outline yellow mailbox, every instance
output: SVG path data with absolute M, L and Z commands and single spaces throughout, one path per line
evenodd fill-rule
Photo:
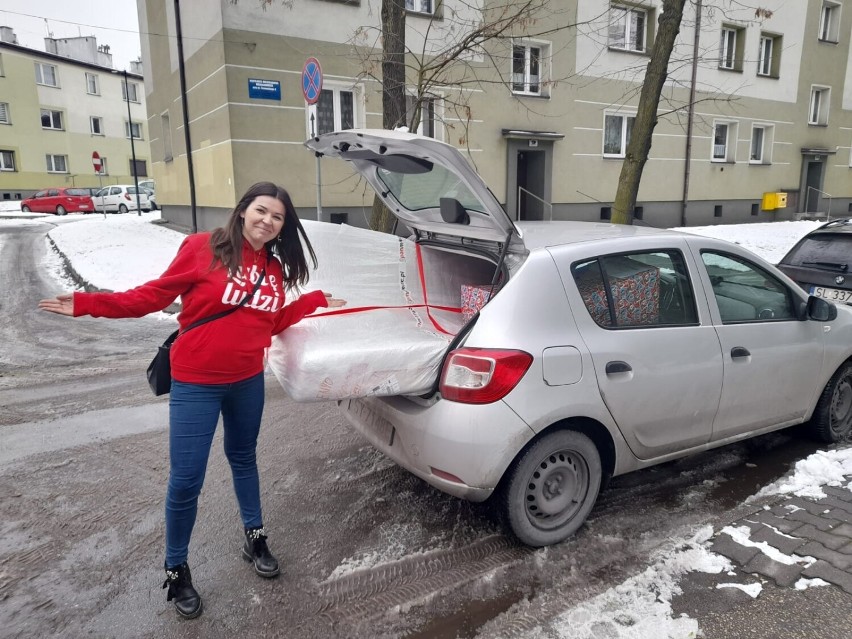
M 768 211 L 772 211 L 779 208 L 785 208 L 787 205 L 787 193 L 783 192 L 767 192 L 763 194 L 761 209 Z

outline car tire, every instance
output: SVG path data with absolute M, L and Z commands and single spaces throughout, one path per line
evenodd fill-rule
M 120 205 L 119 206 L 118 211 L 120 214 L 124 214 L 128 212 L 128 208 L 126 205 L 122 204 Z
M 22 212 L 26 213 L 31 212 L 31 209 L 27 206 L 25 205 L 21 207 Z
M 58 205 L 56 209 L 56 215 L 61 216 L 67 215 L 67 211 L 63 206 L 59 205 Z
M 522 452 L 510 468 L 503 491 L 503 516 L 512 533 L 523 543 L 536 548 L 560 542 L 572 535 L 583 523 L 594 505 L 601 486 L 602 468 L 599 451 L 590 438 L 576 431 L 558 430 L 547 433 Z
M 818 401 L 809 425 L 812 435 L 821 442 L 834 443 L 847 439 L 852 431 L 852 362 L 845 362 L 834 374 L 824 389 Z

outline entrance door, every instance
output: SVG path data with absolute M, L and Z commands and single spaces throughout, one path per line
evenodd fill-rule
M 820 211 L 821 201 L 821 193 L 820 189 L 822 182 L 823 163 L 819 161 L 808 161 L 806 169 L 805 188 L 805 212 L 816 212 Z
M 517 184 L 518 188 L 517 203 L 518 220 L 545 220 L 543 202 L 544 198 L 545 166 L 545 151 L 522 150 L 517 153 Z

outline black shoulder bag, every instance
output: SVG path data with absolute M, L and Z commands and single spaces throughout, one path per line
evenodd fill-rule
M 265 276 L 265 267 L 250 293 L 245 296 L 237 306 L 192 323 L 182 331 L 179 329 L 173 332 L 158 349 L 157 353 L 147 369 L 147 377 L 149 385 L 155 395 L 159 396 L 170 392 L 171 384 L 170 349 L 172 344 L 179 335 L 208 322 L 214 321 L 234 312 L 244 305 L 254 296 Z

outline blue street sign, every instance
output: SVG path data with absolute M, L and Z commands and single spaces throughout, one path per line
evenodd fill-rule
M 305 99 L 308 104 L 315 104 L 319 99 L 322 90 L 323 78 L 322 70 L 319 62 L 316 58 L 310 57 L 305 63 L 302 73 L 302 88 Z
M 281 101 L 281 89 L 280 82 L 276 81 L 259 79 L 248 79 L 248 90 L 249 98 L 277 100 Z

